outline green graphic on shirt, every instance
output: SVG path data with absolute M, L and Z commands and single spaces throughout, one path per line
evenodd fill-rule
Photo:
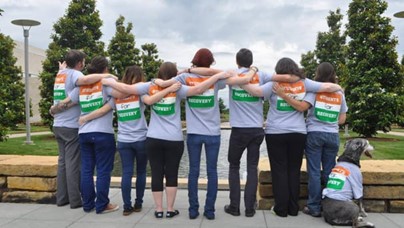
M 277 110 L 282 111 L 295 111 L 295 109 L 284 100 L 279 98 L 278 97 L 277 104 Z
M 100 98 L 85 100 L 81 100 L 80 98 L 80 103 L 81 111 L 84 113 L 86 113 L 94 111 L 102 107 L 103 103 L 103 99 L 102 97 L 98 97 Z
M 187 97 L 188 104 L 190 108 L 207 108 L 214 107 L 214 96 L 193 96 L 188 98 Z
M 128 121 L 132 121 L 138 119 L 140 119 L 141 115 L 140 110 L 140 108 L 133 108 L 135 109 L 118 110 L 117 113 L 118 117 L 118 121 L 123 122 Z
M 153 105 L 152 108 L 155 112 L 156 114 L 165 116 L 168 115 L 173 115 L 175 112 L 175 103 L 167 104 L 166 104 L 157 103 Z
M 327 185 L 326 187 L 330 189 L 339 190 L 341 190 L 343 187 L 345 183 L 345 181 L 339 178 L 329 178 L 328 183 L 327 181 Z
M 232 89 L 232 99 L 236 101 L 247 102 L 258 102 L 259 100 L 259 98 L 251 95 L 246 91 L 241 89 Z
M 58 101 L 61 101 L 65 99 L 66 97 L 66 93 L 64 88 L 60 89 L 54 89 L 54 95 L 53 93 L 54 99 L 54 103 L 58 103 Z
M 329 110 L 318 108 L 316 107 L 314 111 L 315 115 L 317 118 L 318 119 L 325 122 L 337 122 L 339 114 L 339 112 L 337 112 Z

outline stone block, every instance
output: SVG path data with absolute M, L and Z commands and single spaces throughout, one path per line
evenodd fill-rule
M 23 190 L 42 191 L 46 191 L 51 192 L 56 191 L 56 178 L 51 178 L 31 177 L 8 177 L 7 180 L 7 185 L 8 189 L 19 189 Z
M 364 186 L 364 199 L 404 199 L 404 186 Z
M 6 177 L 0 177 L 0 188 L 5 188 L 6 186 Z
M 258 201 L 258 207 L 256 207 L 260 210 L 270 210 L 271 208 L 274 204 L 274 200 L 272 199 L 270 199 L 258 198 L 257 203 Z
M 9 176 L 37 176 L 56 177 L 57 173 L 57 156 L 9 156 L 5 158 L 2 155 L 3 159 L 0 159 L 0 175 Z
M 403 185 L 404 181 L 404 172 L 388 172 L 390 173 L 382 172 L 372 172 L 368 171 L 370 172 L 363 172 L 363 184 L 366 185 Z
M 382 213 L 387 212 L 387 206 L 386 201 L 382 200 L 364 200 L 363 202 L 364 208 L 366 212 L 378 213 Z
M 55 193 L 51 192 L 42 192 L 22 191 L 13 191 L 9 192 L 4 192 L 2 198 L 2 202 L 23 203 L 31 203 L 50 204 L 55 204 L 56 202 L 56 197 Z
M 395 213 L 404 213 L 404 201 L 393 200 L 391 201 L 390 202 L 390 211 L 388 212 Z
M 268 198 L 273 197 L 273 191 L 272 184 L 263 184 L 259 183 L 258 188 L 258 195 L 262 197 L 263 198 Z M 300 197 L 303 198 L 307 198 L 308 194 L 308 189 L 306 184 L 301 184 L 300 187 Z

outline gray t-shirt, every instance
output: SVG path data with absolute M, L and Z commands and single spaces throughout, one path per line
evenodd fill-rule
M 113 108 L 114 104 L 113 98 L 111 96 L 112 88 L 107 86 L 102 85 L 101 81 L 90 85 L 80 86 L 79 93 L 72 93 L 70 96 L 73 102 L 79 103 L 81 110 L 81 115 L 83 116 L 88 114 L 100 108 L 107 103 Z M 112 125 L 113 113 L 112 109 L 107 113 L 100 117 L 87 122 L 79 127 L 79 134 L 84 133 L 100 132 L 105 133 L 109 133 L 114 134 L 114 130 Z
M 308 93 L 305 98 L 306 101 L 312 105 L 308 112 L 306 120 L 307 130 L 309 132 L 317 131 L 321 132 L 338 133 L 339 129 L 338 120 L 340 113 L 346 113 L 348 109 L 346 103 L 344 94 L 340 91 L 336 92 L 330 93 L 325 92 L 323 93 Z
M 264 98 L 269 100 L 270 106 L 266 121 L 265 130 L 265 134 L 274 134 L 297 133 L 307 134 L 306 126 L 304 118 L 304 113 L 296 110 L 291 106 L 284 100 L 272 92 L 273 82 L 269 82 L 261 86 L 262 90 L 263 90 Z M 293 83 L 278 83 L 285 88 L 285 92 L 294 98 L 298 100 L 304 100 L 307 92 L 316 92 L 321 88 L 321 83 L 308 79 L 304 79 Z
M 334 168 L 329 176 L 328 182 L 326 188 L 322 191 L 323 197 L 326 197 L 337 200 L 346 201 L 350 201 L 353 199 L 358 199 L 363 197 L 363 180 L 362 175 L 360 169 L 357 165 L 351 163 L 345 162 L 338 162 Z
M 220 112 L 218 103 L 218 90 L 225 88 L 226 84 L 225 80 L 219 80 L 211 87 L 202 94 L 194 96 L 188 97 L 186 100 L 186 112 L 187 134 L 212 135 L 220 135 Z M 206 76 L 202 76 L 195 74 L 182 73 L 174 78 L 180 82 L 184 85 L 190 86 L 194 86 L 210 78 Z
M 229 85 L 229 102 L 230 124 L 232 127 L 247 128 L 262 128 L 264 120 L 263 119 L 263 99 L 260 97 L 255 97 L 251 95 L 246 91 L 239 86 L 235 85 L 233 86 Z M 264 72 L 258 72 L 253 78 L 249 84 L 262 85 L 272 80 L 272 75 L 268 74 Z M 239 68 L 238 71 L 239 76 L 242 77 L 250 70 L 247 68 Z
M 55 79 L 54 90 L 54 105 L 65 99 L 72 91 L 76 87 L 76 83 L 79 77 L 81 77 L 84 75 L 79 71 L 73 69 L 67 68 L 59 72 Z M 80 108 L 77 104 L 69 109 L 63 112 L 54 115 L 54 119 L 53 126 L 56 127 L 79 128 L 78 120 L 80 115 Z
M 186 98 L 186 95 L 188 90 L 188 86 L 182 86 L 178 91 L 174 93 L 170 93 L 158 102 L 151 106 L 151 115 L 149 124 L 149 128 L 147 133 L 147 137 L 165 140 L 174 141 L 183 141 L 183 136 L 180 117 L 181 109 L 180 104 L 182 99 Z M 153 95 L 163 89 L 155 85 L 151 85 L 149 89 L 149 95 Z
M 135 86 L 137 91 L 139 95 L 131 95 L 125 98 L 121 99 L 115 98 L 115 109 L 117 113 L 118 121 L 118 128 L 117 141 L 127 143 L 142 141 L 146 140 L 147 129 L 148 131 L 146 120 L 144 114 L 145 106 L 142 100 L 141 96 L 147 93 L 150 87 L 150 83 L 137 83 Z

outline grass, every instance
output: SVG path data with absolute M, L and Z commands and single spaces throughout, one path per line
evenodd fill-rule
M 31 139 L 34 143 L 34 145 L 27 145 L 24 143 L 25 137 L 14 138 L 10 138 L 4 142 L 0 142 L 0 154 L 23 155 L 35 155 L 54 156 L 58 156 L 58 148 L 57 143 L 53 134 L 46 135 L 32 136 L 31 135 Z
M 37 132 L 50 131 L 50 128 L 48 126 L 40 125 L 32 125 L 30 126 L 31 132 Z M 8 134 L 12 134 L 25 133 L 26 131 L 26 125 L 24 124 L 18 124 L 16 129 L 15 129 L 8 131 Z

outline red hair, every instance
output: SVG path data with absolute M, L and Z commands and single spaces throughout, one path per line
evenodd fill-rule
M 195 54 L 191 62 L 194 65 L 192 66 L 201 67 L 210 67 L 210 65 L 216 60 L 214 60 L 212 52 L 209 49 L 205 48 L 200 48 Z

